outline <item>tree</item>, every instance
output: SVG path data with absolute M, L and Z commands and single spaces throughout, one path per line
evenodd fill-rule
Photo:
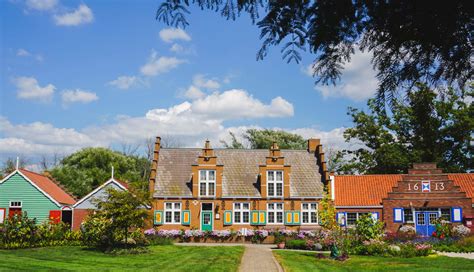
M 327 229 L 334 230 L 338 229 L 339 227 L 338 222 L 336 222 L 336 210 L 333 202 L 328 191 L 326 189 L 324 193 L 323 192 L 323 197 L 319 204 L 320 208 L 319 211 L 320 225 Z
M 392 111 L 388 113 L 377 108 L 373 99 L 368 101 L 370 113 L 350 107 L 348 113 L 353 119 L 354 127 L 348 129 L 343 133 L 346 141 L 357 140 L 366 145 L 355 150 L 344 150 L 348 163 L 339 169 L 343 172 L 370 173 L 405 173 L 412 163 L 419 162 L 436 162 L 445 172 L 465 172 L 474 167 L 472 158 L 474 151 L 472 144 L 474 127 L 474 104 L 469 102 L 474 93 L 472 88 L 468 91 L 463 91 L 464 96 L 457 96 L 459 92 L 449 88 L 443 92 L 438 94 L 424 85 L 418 85 L 416 90 L 410 92 L 406 101 L 399 101 L 395 103 Z
M 267 149 L 271 146 L 273 142 L 277 143 L 281 149 L 307 149 L 307 142 L 302 136 L 284 131 L 280 130 L 276 130 L 266 129 L 262 130 L 258 129 L 249 129 L 244 133 L 243 138 L 248 142 L 251 149 Z M 224 141 L 221 141 L 226 148 L 244 148 L 244 144 L 236 139 L 235 133 L 229 132 L 232 139 L 230 144 Z
M 422 82 L 436 86 L 441 84 L 457 82 L 459 88 L 463 88 L 465 84 L 473 75 L 473 49 L 474 5 L 469 1 L 369 1 L 359 0 L 327 1 L 323 0 L 307 1 L 215 0 L 166 0 L 157 8 L 156 19 L 169 25 L 185 28 L 189 24 L 186 18 L 190 5 L 195 4 L 201 8 L 220 12 L 223 17 L 234 20 L 244 12 L 249 14 L 251 19 L 261 30 L 262 47 L 257 54 L 257 59 L 262 60 L 266 55 L 270 47 L 280 45 L 283 58 L 289 62 L 294 61 L 298 63 L 302 60 L 301 52 L 307 50 L 316 56 L 313 66 L 316 83 L 335 84 L 341 77 L 343 65 L 349 62 L 356 49 L 370 51 L 373 55 L 372 61 L 379 80 L 378 93 L 378 106 L 387 99 L 393 100 L 396 89 L 403 85 L 409 89 L 417 82 Z
M 0 174 L 3 176 L 5 176 L 9 174 L 15 170 L 16 168 L 16 159 L 12 158 L 7 158 L 3 163 L 2 170 L 1 168 Z M 27 162 L 28 161 L 24 158 L 22 157 L 20 158 L 19 159 L 18 166 L 19 168 L 23 168 L 26 166 Z
M 82 227 L 85 241 L 87 244 L 103 248 L 108 248 L 123 244 L 127 245 L 128 241 L 129 233 L 132 228 L 143 228 L 147 214 L 145 207 L 148 202 L 147 198 L 143 192 L 139 191 L 132 192 L 128 191 L 120 191 L 109 187 L 105 198 L 101 199 L 96 199 L 97 211 L 89 216 Z
M 150 163 L 146 158 L 131 155 L 127 156 L 119 152 L 104 148 L 85 148 L 62 159 L 60 165 L 50 170 L 51 175 L 77 197 L 82 197 L 106 181 L 111 178 L 111 167 L 114 166 L 114 177 L 121 180 L 130 182 L 138 189 L 146 191 L 148 188 L 148 179 Z

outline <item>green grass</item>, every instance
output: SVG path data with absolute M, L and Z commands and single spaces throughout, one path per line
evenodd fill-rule
M 128 255 L 112 256 L 100 252 L 88 250 L 80 247 L 65 247 L 56 247 L 29 249 L 13 250 L 0 250 L 0 271 L 87 271 L 120 271 L 124 270 L 139 271 L 231 271 L 237 271 L 244 249 L 243 247 L 205 247 L 171 246 L 150 246 L 151 252 L 137 255 Z
M 363 256 L 350 256 L 349 260 L 342 262 L 326 259 L 317 259 L 314 253 L 309 252 L 283 251 L 274 251 L 274 255 L 283 267 L 286 272 L 311 271 L 401 271 L 405 272 L 410 271 L 474 271 L 474 260 L 459 258 L 455 258 L 440 256 L 435 256 L 408 258 L 398 258 Z

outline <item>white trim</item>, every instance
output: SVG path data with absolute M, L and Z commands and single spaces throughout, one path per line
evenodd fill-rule
M 334 202 L 335 200 L 335 176 L 329 176 L 331 184 L 331 198 Z
M 224 196 L 220 198 L 231 199 L 237 199 L 235 200 L 244 199 L 262 199 L 262 197 L 258 196 Z
M 335 208 L 383 208 L 383 206 L 335 206 Z
M 318 217 L 319 209 L 319 203 L 315 202 L 302 202 L 300 211 L 301 213 L 300 219 L 301 225 L 315 225 L 319 224 L 319 215 Z M 304 223 L 303 220 L 303 213 L 306 212 L 308 213 L 308 223 Z M 314 212 L 316 213 L 316 222 L 311 222 L 311 213 Z M 304 204 L 308 204 L 308 209 L 303 209 L 303 206 Z M 314 204 L 316 205 L 316 209 L 311 209 L 311 205 Z
M 217 178 L 216 177 L 217 171 L 213 169 L 199 169 L 198 172 L 198 198 L 216 197 L 217 182 Z M 205 193 L 207 193 L 205 195 L 201 195 L 201 183 L 204 183 L 206 187 Z M 213 184 L 214 188 L 214 193 L 211 195 L 209 195 L 209 188 L 211 183 Z M 212 172 L 210 171 L 214 172 L 214 180 L 209 180 L 209 172 Z M 201 171 L 207 172 L 206 173 L 205 181 L 201 179 Z
M 37 185 L 32 181 L 24 174 L 20 171 L 22 170 L 17 169 L 11 173 L 2 180 L 0 181 L 0 185 L 1 184 L 7 180 L 12 176 L 17 173 L 19 174 L 26 180 L 31 184 L 38 190 L 48 198 L 55 204 L 59 207 L 58 208 L 62 207 L 62 205 L 58 202 L 51 196 L 45 192 Z
M 267 215 L 266 221 L 267 225 L 284 225 L 285 223 L 285 211 L 284 202 L 271 202 L 269 203 L 267 203 L 266 212 L 266 217 Z M 274 221 L 276 222 L 270 223 L 269 220 L 269 213 L 274 213 Z M 277 213 L 280 212 L 282 213 L 282 222 L 277 222 Z M 282 209 L 281 210 L 276 208 L 278 203 L 282 205 Z M 269 207 L 270 204 L 272 204 L 274 205 L 274 209 L 270 210 Z
M 182 203 L 180 202 L 164 202 L 163 214 L 164 220 L 163 219 L 163 224 L 170 225 L 180 225 L 182 224 L 181 220 L 182 214 Z M 171 222 L 166 222 L 166 212 L 171 212 Z M 176 212 L 179 211 L 179 222 L 175 222 L 174 213 Z M 166 206 L 168 203 L 172 205 L 171 209 L 167 209 Z M 175 208 L 175 204 L 179 204 L 179 209 L 177 209 Z
M 232 204 L 232 208 L 233 224 L 245 225 L 249 225 L 251 220 L 251 206 L 250 202 L 246 202 L 242 201 L 243 202 L 233 202 Z M 236 219 L 235 212 L 240 213 L 240 222 L 236 222 Z M 248 222 L 243 222 L 244 214 L 244 213 L 248 213 Z M 244 209 L 243 206 L 243 204 L 248 204 L 248 209 Z M 237 209 L 235 207 L 236 204 L 240 204 L 241 208 Z
M 117 181 L 115 179 L 111 178 L 103 184 L 95 189 L 84 197 L 78 201 L 73 205 L 73 209 L 74 208 L 80 204 L 100 190 L 109 184 L 112 183 L 116 184 L 118 187 L 126 191 L 127 191 L 127 189 Z
M 285 188 L 284 181 L 284 171 L 282 170 L 267 170 L 266 173 L 266 182 L 267 198 L 273 198 L 271 199 L 278 198 L 284 198 L 284 192 Z M 270 195 L 269 192 L 269 185 L 270 183 L 274 185 L 273 191 L 273 195 Z M 282 188 L 281 195 L 278 195 L 277 185 L 280 184 L 281 184 L 281 190 Z M 277 180 L 277 172 L 281 172 L 282 181 Z M 274 173 L 273 178 L 274 176 L 273 180 L 269 180 L 269 173 L 272 172 Z
M 9 203 L 9 208 L 22 208 L 22 201 L 16 200 L 10 200 Z M 20 206 L 12 206 L 12 202 L 19 202 L 20 204 Z

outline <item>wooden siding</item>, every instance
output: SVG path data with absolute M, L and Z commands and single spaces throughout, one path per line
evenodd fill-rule
M 27 212 L 28 218 L 36 218 L 38 224 L 48 220 L 50 210 L 59 210 L 60 208 L 46 196 L 19 174 L 17 172 L 7 180 L 0 184 L 0 208 L 6 208 L 7 212 L 6 213 L 8 216 L 9 205 L 10 201 L 22 201 L 22 212 Z

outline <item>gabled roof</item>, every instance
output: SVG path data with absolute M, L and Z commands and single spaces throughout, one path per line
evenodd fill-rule
M 113 183 L 123 190 L 128 190 L 128 184 L 122 181 L 120 181 L 114 178 L 112 178 L 110 179 L 95 189 L 87 195 L 85 196 L 74 204 L 74 207 L 76 207 L 83 202 L 88 199 L 102 189 L 108 185 L 112 183 Z
M 347 175 L 335 176 L 334 188 L 335 190 L 335 206 L 381 206 L 382 199 L 388 196 L 388 194 L 397 184 L 402 178 L 402 175 L 392 174 L 385 175 Z M 473 198 L 474 190 L 474 174 L 460 173 L 455 173 L 453 174 L 448 174 L 448 179 L 453 181 L 456 185 L 460 186 L 462 191 L 466 192 L 467 197 Z
M 259 171 L 259 165 L 265 164 L 265 160 L 269 151 L 265 149 L 214 149 L 214 153 L 217 158 L 217 165 L 223 165 L 222 190 L 223 197 L 260 197 L 259 189 L 257 184 Z M 161 149 L 159 155 L 154 196 L 159 197 L 170 196 L 191 197 L 192 193 L 191 189 L 192 165 L 198 164 L 198 156 L 202 154 L 202 149 L 195 148 L 183 148 L 181 149 Z M 281 156 L 285 157 L 285 165 L 291 165 L 290 184 L 290 197 L 322 197 L 323 187 L 316 157 L 311 153 L 305 150 L 281 150 Z

